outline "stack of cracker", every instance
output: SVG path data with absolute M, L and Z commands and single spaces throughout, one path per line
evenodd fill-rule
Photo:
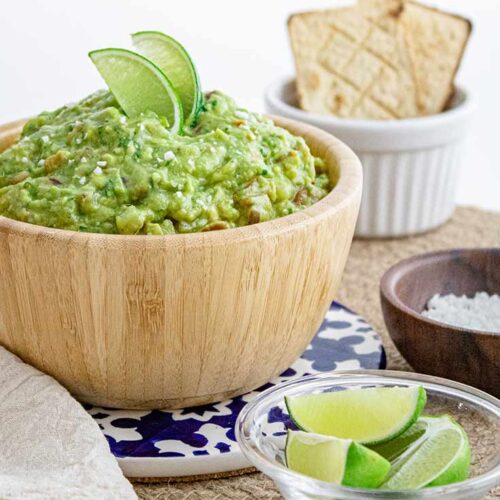
M 471 24 L 467 19 L 436 10 L 414 2 L 402 0 L 359 0 L 355 6 L 292 15 L 289 20 L 289 30 L 297 71 L 297 88 L 300 105 L 304 110 L 343 117 L 374 119 L 397 119 L 436 114 L 445 109 L 453 94 L 455 76 L 471 31 Z

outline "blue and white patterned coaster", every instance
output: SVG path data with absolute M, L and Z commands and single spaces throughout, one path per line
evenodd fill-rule
M 87 407 L 88 411 L 99 424 L 122 468 L 128 477 L 171 477 L 212 474 L 241 469 L 249 466 L 239 449 L 235 439 L 234 427 L 238 414 L 248 401 L 264 390 L 278 383 L 307 375 L 334 370 L 365 369 L 385 369 L 385 355 L 380 338 L 362 318 L 343 306 L 334 302 L 314 339 L 300 358 L 287 370 L 271 382 L 252 392 L 225 402 L 173 411 L 152 410 L 121 410 Z

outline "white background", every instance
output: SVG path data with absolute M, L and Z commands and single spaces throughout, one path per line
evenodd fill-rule
M 219 88 L 236 98 L 241 104 L 258 111 L 263 110 L 262 92 L 275 78 L 294 73 L 285 25 L 288 15 L 293 12 L 336 6 L 341 3 L 335 0 L 16 0 L 4 0 L 0 21 L 0 123 L 29 115 L 78 99 L 104 85 L 86 54 L 89 50 L 111 46 L 129 46 L 128 34 L 137 30 L 156 29 L 169 33 L 180 40 L 190 51 L 198 67 L 204 89 Z M 464 84 L 473 95 L 478 109 L 471 130 L 458 193 L 458 202 L 500 210 L 500 163 L 497 158 L 500 147 L 500 0 L 434 0 L 434 5 L 466 15 L 474 22 L 474 32 L 459 74 L 458 82 Z

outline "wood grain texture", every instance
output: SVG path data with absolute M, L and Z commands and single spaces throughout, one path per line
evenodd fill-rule
M 422 316 L 420 312 L 424 310 L 429 299 L 435 294 L 449 294 L 473 296 L 477 291 L 485 291 L 490 294 L 500 294 L 500 248 L 451 250 L 420 255 L 400 262 L 387 271 L 381 281 L 381 299 L 385 322 L 392 339 L 401 353 L 412 367 L 417 371 L 452 379 L 475 386 L 500 398 L 500 333 L 487 333 L 443 324 Z
M 321 201 L 301 212 L 268 222 L 225 231 L 167 236 L 128 236 L 79 233 L 36 226 L 0 217 L 0 343 L 29 363 L 56 378 L 81 400 L 98 405 L 126 408 L 174 408 L 214 402 L 246 392 L 263 384 L 289 366 L 305 348 L 318 328 L 338 288 L 351 243 L 361 195 L 362 175 L 359 160 L 349 148 L 327 133 L 313 127 L 275 117 L 278 124 L 305 138 L 312 151 L 326 160 L 331 178 L 337 182 L 335 189 Z M 0 151 L 17 139 L 20 127 L 18 123 L 0 130 Z

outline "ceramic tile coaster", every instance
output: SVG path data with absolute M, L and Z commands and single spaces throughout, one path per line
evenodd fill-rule
M 88 411 L 99 424 L 124 472 L 129 477 L 173 477 L 197 475 L 216 474 L 242 469 L 249 466 L 235 442 L 234 427 L 238 414 L 248 401 L 264 390 L 278 383 L 311 374 L 335 370 L 344 370 L 364 368 L 369 369 L 385 368 L 385 355 L 380 338 L 362 317 L 334 301 L 314 339 L 299 359 L 286 371 L 266 385 L 252 392 L 221 403 L 172 411 L 152 410 L 122 410 L 87 407 Z

